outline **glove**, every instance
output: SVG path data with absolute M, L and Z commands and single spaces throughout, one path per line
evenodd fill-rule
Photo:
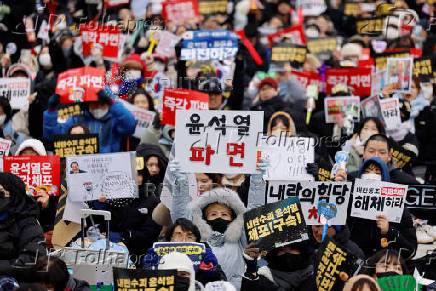
M 260 173 L 252 175 L 251 180 L 258 182 L 261 182 L 263 178 L 263 177 L 266 173 L 267 170 L 269 166 L 269 161 L 262 159 L 261 158 L 259 163 L 257 163 L 257 166 Z
M 318 164 L 316 163 L 307 163 L 306 169 L 307 173 L 308 173 L 314 176 L 315 179 L 317 179 L 319 170 Z
M 107 86 L 104 87 L 104 88 L 97 92 L 98 100 L 101 103 L 111 105 L 115 102 L 114 101 L 112 97 L 113 95 L 110 88 Z
M 54 95 L 50 96 L 48 103 L 48 110 L 50 111 L 54 111 L 60 103 L 60 95 L 58 94 L 52 94 Z
M 210 248 L 206 248 L 206 251 L 203 257 L 203 261 L 201 263 L 198 269 L 204 271 L 204 273 L 210 276 L 215 274 L 218 263 L 216 256 L 215 256 Z
M 142 263 L 144 269 L 154 269 L 154 267 L 158 265 L 159 261 L 159 256 L 155 253 L 153 248 L 149 248 L 147 251 L 146 255 L 143 260 Z
M 180 164 L 177 160 L 173 160 L 169 162 L 168 166 L 171 173 L 174 177 L 177 183 L 184 180 L 187 180 L 187 174 L 180 171 Z

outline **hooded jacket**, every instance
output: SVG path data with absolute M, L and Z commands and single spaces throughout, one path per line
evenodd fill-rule
M 177 252 L 173 252 L 163 256 L 160 261 L 158 266 L 159 270 L 168 270 L 175 269 L 178 271 L 184 271 L 190 273 L 190 285 L 188 291 L 196 291 L 196 284 L 200 284 L 195 281 L 195 273 L 191 259 L 185 254 Z
M 278 116 L 282 116 L 288 120 L 290 125 L 288 129 L 286 130 L 290 132 L 290 136 L 296 136 L 296 131 L 294 122 L 292 118 L 289 114 L 289 113 L 283 111 L 279 111 L 277 112 L 276 112 L 270 117 L 267 128 L 267 135 L 270 136 L 272 132 L 272 121 Z

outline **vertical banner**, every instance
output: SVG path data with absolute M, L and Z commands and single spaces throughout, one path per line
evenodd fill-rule
M 352 115 L 353 119 L 353 122 L 359 122 L 360 116 L 359 114 L 360 110 L 360 101 L 359 97 L 351 96 L 347 97 L 329 97 L 324 99 L 324 105 L 325 119 L 326 123 L 337 123 L 339 119 L 347 115 Z
M 224 30 L 218 30 L 214 31 L 208 30 L 204 30 L 200 31 L 187 31 L 183 36 L 183 46 L 181 52 L 181 60 L 223 60 L 232 59 L 235 57 L 238 50 L 238 38 L 236 34 L 232 32 Z
M 80 29 L 82 42 L 82 50 L 83 56 L 91 56 L 91 50 L 95 44 L 99 44 L 102 48 L 102 54 L 103 58 L 111 60 L 116 60 L 118 57 L 118 52 L 119 48 L 122 44 L 120 30 L 118 26 L 105 26 L 97 25 L 98 27 L 91 25 L 80 25 Z
M 30 92 L 31 80 L 27 78 L 0 78 L 0 96 L 1 96 L 9 100 L 12 109 L 16 109 L 19 110 L 29 105 L 28 99 Z

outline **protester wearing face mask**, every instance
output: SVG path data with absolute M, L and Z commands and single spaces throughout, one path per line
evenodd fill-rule
M 60 73 L 73 68 L 83 67 L 84 65 L 82 58 L 75 53 L 73 49 L 73 45 L 74 41 L 72 32 L 68 29 L 64 29 L 57 32 L 50 42 L 49 47 L 49 52 L 51 59 L 55 72 Z
M 144 88 L 144 82 L 152 81 L 150 78 L 156 73 L 153 69 L 153 59 L 151 55 L 147 53 L 140 54 L 132 54 L 124 59 L 119 66 L 119 79 L 115 83 L 118 87 L 118 93 L 119 98 L 126 100 L 128 97 L 128 92 L 137 88 Z
M 98 101 L 82 103 L 82 109 L 85 114 L 78 116 L 72 116 L 64 123 L 58 125 L 57 120 L 58 112 L 57 107 L 60 101 L 60 95 L 55 95 L 51 96 L 48 103 L 48 109 L 44 113 L 44 136 L 46 140 L 51 140 L 53 134 L 65 134 L 70 127 L 74 124 L 82 124 L 90 129 L 90 133 L 95 133 L 99 135 L 99 145 L 100 153 L 120 152 L 121 148 L 121 138 L 133 134 L 135 127 L 135 117 L 124 107 L 120 101 L 116 101 L 109 87 L 106 87 L 97 93 Z
M 103 49 L 102 45 L 98 43 L 94 43 L 92 46 L 91 51 L 91 56 L 92 60 L 89 65 L 93 67 L 94 67 L 106 70 L 104 71 L 109 71 L 110 69 L 110 64 L 112 64 L 108 61 L 103 59 Z
M 16 151 L 20 144 L 25 140 L 24 136 L 16 132 L 13 127 L 11 117 L 12 119 L 12 110 L 9 101 L 5 97 L 0 97 L 0 137 L 11 141 L 12 142 L 10 150 L 12 154 Z
M 361 269 L 360 274 L 365 274 L 370 276 L 376 279 L 393 276 L 406 275 L 410 273 L 408 269 L 402 253 L 401 252 L 401 256 L 396 250 L 390 249 L 381 250 L 376 253 L 372 256 L 367 259 L 365 265 Z

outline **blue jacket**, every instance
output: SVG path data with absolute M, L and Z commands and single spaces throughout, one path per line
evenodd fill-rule
M 88 110 L 84 110 L 84 114 L 80 116 L 71 116 L 65 123 L 61 124 L 57 123 L 58 114 L 57 110 L 52 111 L 46 110 L 44 113 L 44 121 L 43 126 L 44 138 L 48 140 L 52 140 L 52 135 L 59 134 L 66 134 L 68 129 L 75 124 L 81 124 L 89 128 L 91 133 L 95 133 L 99 135 L 99 141 L 100 153 L 104 153 L 119 152 L 121 149 L 121 137 L 132 135 L 135 130 L 135 118 L 119 101 L 115 101 L 114 104 L 109 107 L 109 111 L 102 119 L 95 119 Z
M 390 182 L 390 176 L 388 167 L 381 159 L 377 157 L 373 157 L 364 161 L 360 168 L 358 172 L 357 178 L 361 178 L 361 176 L 363 173 L 363 169 L 365 169 L 367 164 L 371 161 L 377 162 L 376 163 L 380 166 L 382 173 L 382 177 L 381 181 L 388 182 Z
M 15 154 L 15 151 L 18 149 L 19 145 L 26 139 L 22 135 L 16 132 L 15 131 L 12 126 L 12 120 L 10 119 L 5 123 L 1 129 L 3 133 L 4 138 L 8 140 L 12 141 L 10 151 L 10 155 Z

